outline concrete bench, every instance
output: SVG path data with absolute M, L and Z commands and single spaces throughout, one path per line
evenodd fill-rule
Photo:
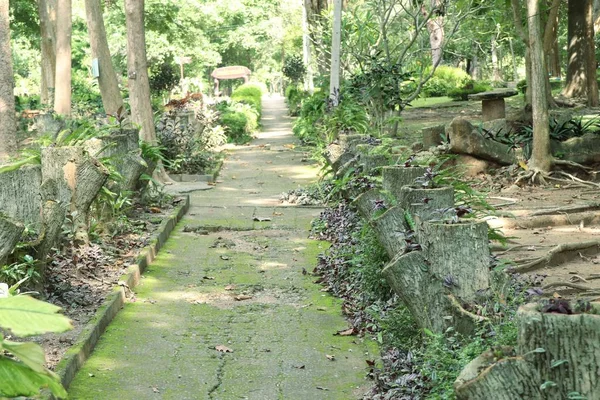
M 518 91 L 514 89 L 500 89 L 496 90 L 468 95 L 469 100 L 482 100 L 482 108 L 483 122 L 491 120 L 505 118 L 506 114 L 505 109 L 505 102 L 504 98 L 514 96 L 518 94 Z

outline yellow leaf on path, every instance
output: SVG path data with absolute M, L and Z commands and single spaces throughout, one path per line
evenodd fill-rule
M 519 165 L 522 169 L 526 170 L 530 169 L 529 168 L 526 163 L 526 162 L 522 160 L 518 162 Z

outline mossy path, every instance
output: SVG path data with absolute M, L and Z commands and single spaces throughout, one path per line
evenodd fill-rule
M 341 314 L 340 301 L 321 291 L 321 287 L 313 283 L 314 277 L 302 274 L 303 268 L 311 272 L 316 262 L 316 256 L 327 244 L 306 239 L 311 219 L 318 215 L 320 209 L 279 205 L 279 193 L 316 180 L 316 169 L 302 162 L 302 153 L 295 150 L 283 98 L 266 98 L 263 102 L 263 131 L 251 145 L 230 149 L 219 182 L 214 190 L 192 193 L 192 207 L 135 290 L 135 300 L 129 302 L 108 328 L 91 357 L 72 383 L 69 391 L 70 399 L 250 399 L 263 400 L 280 399 L 299 400 L 359 398 L 368 383 L 365 379 L 366 359 L 373 357 L 374 345 L 359 338 L 333 335 L 348 326 Z M 183 231 L 185 227 L 201 227 L 203 234 Z M 254 221 L 265 217 L 271 221 Z

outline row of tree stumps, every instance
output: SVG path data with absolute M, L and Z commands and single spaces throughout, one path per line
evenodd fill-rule
M 467 336 L 475 334 L 478 326 L 487 321 L 487 317 L 478 314 L 478 306 L 508 282 L 503 272 L 492 272 L 488 235 L 488 227 L 485 221 L 457 218 L 453 187 L 424 187 L 422 177 L 428 173 L 425 168 L 400 165 L 386 166 L 384 162 L 377 159 L 379 166 L 374 166 L 373 159 L 363 147 L 368 139 L 360 135 L 344 135 L 328 147 L 327 156 L 335 171 L 342 173 L 352 167 L 361 167 L 368 172 L 382 172 L 382 189 L 373 188 L 366 191 L 351 189 L 346 193 L 364 219 L 369 222 L 391 261 L 382 269 L 382 274 L 407 307 L 421 328 L 442 334 L 450 330 Z M 540 304 L 529 304 L 519 308 L 517 320 L 519 337 L 516 349 L 492 349 L 478 357 L 464 369 L 455 383 L 456 396 L 460 399 L 558 399 L 575 398 L 600 399 L 600 314 L 600 304 L 588 303 L 570 315 L 552 312 L 552 306 L 546 306 L 543 311 Z
M 64 224 L 70 224 L 75 244 L 88 244 L 89 214 L 90 207 L 102 188 L 107 182 L 110 172 L 100 160 L 107 158 L 111 159 L 113 167 L 122 176 L 122 181 L 113 184 L 110 190 L 123 191 L 134 191 L 142 174 L 152 167 L 141 156 L 138 130 L 128 130 L 100 138 L 91 139 L 78 146 L 52 146 L 42 149 L 40 165 L 27 165 L 0 173 L 0 244 L 0 265 L 5 263 L 15 247 L 22 239 L 22 235 L 26 227 L 38 234 L 33 241 L 24 244 L 34 258 L 43 261 L 62 233 Z

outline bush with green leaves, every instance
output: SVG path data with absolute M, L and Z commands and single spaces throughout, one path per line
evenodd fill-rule
M 61 383 L 59 376 L 45 367 L 46 362 L 43 350 L 38 344 L 30 342 L 18 342 L 5 339 L 0 331 L 0 398 L 12 398 L 22 396 L 38 396 L 41 389 L 47 388 L 55 397 L 66 398 L 67 394 Z M 37 300 L 25 294 L 18 294 L 18 286 L 25 281 L 23 280 L 10 287 L 5 283 L 0 283 L 0 328 L 18 337 L 25 337 L 38 335 L 50 332 L 59 333 L 72 329 L 71 321 L 66 316 L 57 313 L 61 309 L 54 305 Z
M 483 81 L 479 81 L 469 80 L 465 84 L 458 88 L 451 89 L 447 95 L 455 101 L 464 101 L 468 100 L 468 95 L 473 94 L 479 93 L 487 91 L 492 90 L 492 86 L 487 82 Z
M 282 70 L 284 76 L 288 78 L 293 84 L 296 84 L 303 79 L 304 75 L 306 72 L 306 67 L 301 56 L 297 55 L 292 55 L 287 57 L 286 56 Z
M 252 134 L 257 131 L 259 118 L 258 112 L 253 107 L 248 104 L 233 101 L 229 103 L 224 102 L 217 107 L 220 111 L 219 123 L 223 126 L 227 135 L 228 141 L 239 144 L 248 142 L 252 138 Z
M 435 97 L 448 96 L 450 91 L 463 86 L 470 80 L 470 76 L 462 69 L 450 66 L 443 65 L 436 68 L 432 78 L 424 84 L 422 94 L 427 97 Z M 430 73 L 431 69 L 425 70 L 425 74 Z
M 235 89 L 230 97 L 234 102 L 247 104 L 251 106 L 255 109 L 258 114 L 258 120 L 262 112 L 262 101 L 263 89 L 258 84 L 250 83 L 245 83 Z
M 298 118 L 294 121 L 293 130 L 294 134 L 305 144 L 316 145 L 320 142 L 319 132 L 321 128 L 323 118 L 325 114 L 327 102 L 326 101 L 326 95 L 320 92 L 315 92 L 314 94 L 302 100 Z
M 288 106 L 289 114 L 292 116 L 298 116 L 302 104 L 302 100 L 309 94 L 303 90 L 296 84 L 291 84 L 286 87 L 285 94 L 286 101 Z

